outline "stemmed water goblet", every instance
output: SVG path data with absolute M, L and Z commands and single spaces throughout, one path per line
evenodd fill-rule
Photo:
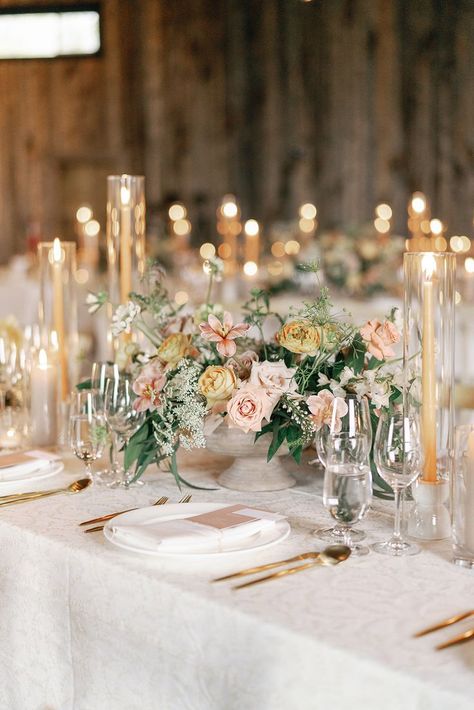
M 333 530 L 323 532 L 337 537 L 339 541 L 351 548 L 353 554 L 363 555 L 368 553 L 368 548 L 357 543 L 365 533 L 361 531 L 353 530 L 352 526 L 363 518 L 369 510 L 372 494 L 372 480 L 370 467 L 368 463 L 366 451 L 366 437 L 362 435 L 350 436 L 344 433 L 339 435 L 335 434 L 331 439 L 327 451 L 323 495 L 323 504 L 337 523 Z
M 144 484 L 140 481 L 133 482 L 133 473 L 118 464 L 117 458 L 119 442 L 123 443 L 125 447 L 131 437 L 143 422 L 143 415 L 134 408 L 133 404 L 136 397 L 132 388 L 132 382 L 130 376 L 120 372 L 115 364 L 112 377 L 108 379 L 105 392 L 104 405 L 105 418 L 111 431 L 113 444 L 113 460 L 112 467 L 116 478 L 111 482 L 110 487 L 123 487 L 127 488 Z
M 96 412 L 94 402 L 93 392 L 87 391 L 76 392 L 72 396 L 69 424 L 69 441 L 75 455 L 84 462 L 88 477 L 96 482 L 97 478 L 92 471 L 91 463 L 102 455 L 107 435 L 103 420 Z
M 396 556 L 416 555 L 420 550 L 418 546 L 408 542 L 401 535 L 401 494 L 408 486 L 416 480 L 422 467 L 423 457 L 418 419 L 414 414 L 407 415 L 401 412 L 381 413 L 375 438 L 374 453 L 375 464 L 380 475 L 393 488 L 395 499 L 395 513 L 394 528 L 392 536 L 389 540 L 375 543 L 372 547 L 374 551 L 384 554 Z
M 347 464 L 350 452 L 350 464 L 360 468 L 369 466 L 369 457 L 372 444 L 372 432 L 369 407 L 367 399 L 353 394 L 348 394 L 344 401 L 348 410 L 341 416 L 340 410 L 340 398 L 335 398 L 332 404 L 329 420 L 330 424 L 324 424 L 316 434 L 315 441 L 316 448 L 320 462 L 326 467 L 328 452 L 332 448 L 336 451 L 342 446 Z M 348 533 L 347 526 L 338 521 L 335 526 L 314 531 L 317 537 L 332 543 L 342 542 Z M 367 536 L 363 531 L 350 529 L 351 538 L 353 542 L 362 540 Z M 335 439 L 340 443 L 334 448 Z

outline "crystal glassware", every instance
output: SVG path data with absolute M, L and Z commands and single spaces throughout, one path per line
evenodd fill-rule
M 380 475 L 393 489 L 395 498 L 395 517 L 393 534 L 389 540 L 375 543 L 372 547 L 377 552 L 388 555 L 401 556 L 417 554 L 420 550 L 418 546 L 407 542 L 401 535 L 401 497 L 402 491 L 415 481 L 421 470 L 423 459 L 418 418 L 415 414 L 407 416 L 402 412 L 390 412 L 380 414 L 374 445 L 374 456 L 375 464 Z
M 324 505 L 336 522 L 335 526 L 315 531 L 316 536 L 326 541 L 338 542 L 349 545 L 356 554 L 366 554 L 369 550 L 355 544 L 365 538 L 365 532 L 358 530 L 354 530 L 351 526 L 363 518 L 368 509 L 372 495 L 372 487 L 370 467 L 368 463 L 367 444 L 366 436 L 351 436 L 346 433 L 332 436 L 329 441 L 326 456 L 323 498 Z
M 121 487 L 128 488 L 132 486 L 144 485 L 142 481 L 131 482 L 134 474 L 118 464 L 118 446 L 121 441 L 125 448 L 130 438 L 140 426 L 143 420 L 143 415 L 134 408 L 133 403 L 136 397 L 132 388 L 132 382 L 129 375 L 119 372 L 118 366 L 115 364 L 113 375 L 107 382 L 105 394 L 104 410 L 107 423 L 111 431 L 113 446 L 113 460 L 112 467 L 116 478 L 110 483 L 111 487 Z
M 92 364 L 90 386 L 94 394 L 94 398 L 96 411 L 104 420 L 104 424 L 107 430 L 107 437 L 109 445 L 109 456 L 110 466 L 103 469 L 96 474 L 99 476 L 104 483 L 110 482 L 115 478 L 114 467 L 114 447 L 112 441 L 112 435 L 105 417 L 105 392 L 108 381 L 114 377 L 114 364 L 107 361 L 100 361 Z
M 102 418 L 96 414 L 93 394 L 90 390 L 73 393 L 71 400 L 71 406 L 69 424 L 69 442 L 75 456 L 84 462 L 88 476 L 93 480 L 97 480 L 92 471 L 92 462 L 99 458 L 102 454 L 106 437 L 106 432 Z
M 334 435 L 346 434 L 350 436 L 361 436 L 365 437 L 365 457 L 368 457 L 372 444 L 372 431 L 369 406 L 368 401 L 366 397 L 359 397 L 354 394 L 347 394 L 344 401 L 347 406 L 347 411 L 345 415 L 341 417 L 338 415 L 336 397 L 333 403 L 330 424 L 325 424 L 316 434 L 315 441 L 316 448 L 320 462 L 325 466 L 328 446 L 331 439 Z
M 468 568 L 474 569 L 474 424 L 466 424 L 456 427 L 455 438 L 455 469 L 453 479 L 452 519 L 453 553 L 453 562 L 457 565 Z

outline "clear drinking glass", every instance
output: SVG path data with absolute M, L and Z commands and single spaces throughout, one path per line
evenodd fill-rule
M 456 427 L 455 438 L 455 467 L 453 479 L 452 523 L 453 545 L 453 563 L 474 570 L 474 424 L 467 424 Z
M 319 460 L 325 467 L 326 463 L 327 450 L 331 439 L 334 435 L 346 434 L 349 436 L 361 436 L 365 437 L 365 457 L 369 456 L 370 451 L 372 444 L 372 431 L 369 406 L 367 398 L 358 396 L 354 394 L 348 394 L 344 400 L 347 406 L 347 412 L 342 418 L 337 416 L 336 403 L 333 404 L 333 410 L 331 418 L 331 424 L 325 425 L 316 433 L 315 442 Z
M 395 499 L 395 513 L 394 530 L 391 538 L 384 542 L 375 543 L 372 547 L 377 552 L 384 554 L 396 556 L 413 555 L 420 551 L 419 547 L 406 541 L 401 535 L 401 494 L 419 475 L 423 461 L 419 423 L 417 415 L 406 416 L 401 412 L 381 414 L 376 433 L 374 448 L 374 456 L 375 464 L 380 475 L 393 488 Z
M 349 546 L 355 554 L 367 554 L 368 549 L 355 543 L 365 537 L 365 533 L 350 527 L 365 516 L 369 508 L 372 495 L 372 480 L 366 452 L 366 437 L 341 434 L 333 437 L 330 441 L 326 461 L 323 496 L 323 504 L 337 522 L 335 527 L 316 531 L 316 535 L 325 540 L 337 541 Z
M 91 463 L 102 455 L 106 438 L 106 431 L 103 420 L 96 414 L 93 395 L 91 391 L 75 392 L 72 396 L 69 424 L 69 441 L 75 455 L 84 462 L 88 477 L 94 480 L 98 480 L 92 471 Z
M 144 416 L 133 407 L 133 403 L 136 397 L 132 388 L 132 382 L 130 376 L 120 372 L 115 364 L 112 378 L 107 381 L 104 405 L 105 417 L 112 434 L 113 446 L 113 461 L 112 466 L 116 479 L 111 483 L 111 487 L 127 487 L 143 485 L 142 481 L 131 482 L 133 477 L 133 472 L 127 471 L 118 464 L 117 454 L 120 441 L 126 446 L 130 438 L 142 423 Z
M 114 377 L 114 364 L 106 361 L 101 362 L 94 362 L 91 371 L 91 389 L 94 393 L 95 405 L 97 413 L 103 417 L 107 432 L 110 445 L 109 448 L 109 456 L 110 466 L 101 470 L 95 475 L 99 476 L 104 483 L 110 482 L 115 478 L 115 474 L 113 464 L 115 460 L 113 440 L 108 424 L 105 418 L 105 394 L 107 382 Z

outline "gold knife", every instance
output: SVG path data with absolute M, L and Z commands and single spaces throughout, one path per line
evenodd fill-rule
M 473 628 L 443 643 L 436 646 L 436 650 L 440 650 L 459 644 L 463 643 L 470 640 L 474 637 L 474 628 Z
M 278 567 L 279 566 L 308 559 L 318 559 L 320 552 L 307 552 L 287 559 L 265 564 L 251 568 L 248 568 L 210 581 L 213 582 L 217 582 L 224 581 L 261 572 Z
M 466 612 L 453 616 L 438 623 L 434 625 L 424 629 L 414 634 L 414 638 L 418 638 L 430 633 L 446 627 L 456 623 L 472 616 L 474 616 L 474 609 Z

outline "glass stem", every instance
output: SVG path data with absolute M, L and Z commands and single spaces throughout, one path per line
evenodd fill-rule
M 401 538 L 401 534 L 400 530 L 401 524 L 401 492 L 398 488 L 394 488 L 395 508 L 395 516 L 394 525 L 393 538 L 400 540 Z
M 87 461 L 84 461 L 86 470 L 87 477 L 91 479 L 93 478 L 92 473 L 92 468 L 91 463 L 89 460 L 85 460 Z
M 118 470 L 117 456 L 118 458 L 118 437 L 116 433 L 111 429 L 111 437 L 110 458 L 111 468 L 114 473 Z

